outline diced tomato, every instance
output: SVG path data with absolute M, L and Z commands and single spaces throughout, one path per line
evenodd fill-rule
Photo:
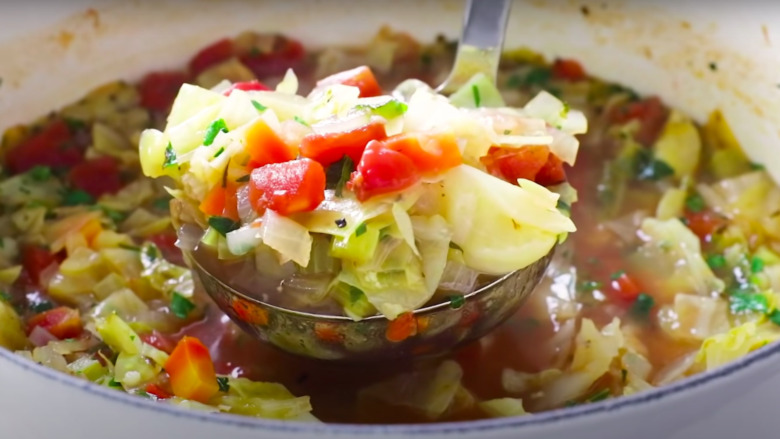
M 399 134 L 386 139 L 381 142 L 385 148 L 399 152 L 409 158 L 414 164 L 418 172 L 424 176 L 435 176 L 463 163 L 460 150 L 453 135 Z
M 641 290 L 639 286 L 633 278 L 623 271 L 621 271 L 612 277 L 611 283 L 610 285 L 613 293 L 621 299 L 629 302 L 635 300 L 641 292 Z
M 372 97 L 382 95 L 382 90 L 370 68 L 366 66 L 361 66 L 356 68 L 334 74 L 318 81 L 318 85 L 329 85 L 340 84 L 357 87 L 360 91 L 359 97 Z
M 182 72 L 171 71 L 167 72 L 155 72 L 148 74 L 144 77 L 139 85 L 140 101 L 141 105 L 147 109 L 162 112 L 167 112 L 171 107 L 174 100 L 183 84 L 188 81 L 189 76 Z
M 639 129 L 635 135 L 635 139 L 642 144 L 646 146 L 651 146 L 659 136 L 668 116 L 667 111 L 658 97 L 653 96 L 636 102 L 631 102 L 610 110 L 609 119 L 612 123 L 623 124 L 633 120 L 637 120 L 641 123 Z
M 115 158 L 108 156 L 101 156 L 80 163 L 72 168 L 68 174 L 68 179 L 71 185 L 88 193 L 98 199 L 101 195 L 108 193 L 112 194 L 118 191 L 123 185 L 120 175 L 119 164 Z
M 183 256 L 180 248 L 175 245 L 178 238 L 173 230 L 169 232 L 165 232 L 153 235 L 147 238 L 147 240 L 155 244 L 161 251 L 164 258 L 169 262 L 181 265 L 184 263 Z
M 47 249 L 34 245 L 27 245 L 22 250 L 22 264 L 30 279 L 33 285 L 40 285 L 40 277 L 42 272 L 51 265 L 57 262 L 57 258 Z
M 550 153 L 547 161 L 535 176 L 534 181 L 539 184 L 545 186 L 549 186 L 559 184 L 566 181 L 566 175 L 562 160 L 558 156 L 553 153 Z
M 715 234 L 727 225 L 728 220 L 714 212 L 707 210 L 699 212 L 694 212 L 686 211 L 685 216 L 687 227 L 695 234 L 699 237 L 702 242 L 710 242 Z
M 517 148 L 511 147 L 503 147 L 493 146 L 489 148 L 487 155 L 479 159 L 490 174 L 516 184 L 517 180 L 521 178 L 533 181 L 540 172 L 546 165 L 551 154 L 548 146 L 536 145 L 529 145 Z
M 190 399 L 206 404 L 219 390 L 215 368 L 208 350 L 197 338 L 185 336 L 179 342 L 165 363 L 164 368 L 168 374 L 173 394 L 181 398 Z
M 154 396 L 158 399 L 162 400 L 171 398 L 173 395 L 158 385 L 153 383 L 151 383 L 146 385 L 144 390 L 149 394 Z
M 397 151 L 387 148 L 379 141 L 371 141 L 367 146 L 355 172 L 353 172 L 347 187 L 354 192 L 360 201 L 364 201 L 374 196 L 403 190 L 417 183 L 421 177 L 413 161 L 405 155 Z
M 258 168 L 265 165 L 284 162 L 292 160 L 296 158 L 296 151 L 285 143 L 263 120 L 258 120 L 251 125 L 248 129 L 246 135 L 246 151 L 250 155 L 249 168 L 251 169 Z
M 32 331 L 35 327 L 41 327 L 59 339 L 76 338 L 82 333 L 83 328 L 78 310 L 63 306 L 42 312 L 33 316 L 28 320 L 27 325 L 28 333 Z
M 145 333 L 138 335 L 143 342 L 169 354 L 172 352 L 176 345 L 174 341 L 167 336 L 155 330 L 151 332 Z
M 280 163 L 266 165 L 252 171 L 250 179 L 249 192 L 250 201 L 256 210 L 260 212 L 270 209 L 282 215 L 314 210 L 324 199 L 324 194 L 326 183 L 326 177 L 324 169 L 320 163 L 307 158 Z
M 231 85 L 223 94 L 226 96 L 230 96 L 234 90 L 249 91 L 266 91 L 271 89 L 257 80 L 253 80 L 251 81 L 239 82 Z
M 261 79 L 270 77 L 283 75 L 289 68 L 297 69 L 304 57 L 305 52 L 301 43 L 293 39 L 287 38 L 282 36 L 278 36 L 275 41 L 274 48 L 270 53 L 259 53 L 252 51 L 240 55 L 241 62 L 251 70 L 255 76 Z
M 189 69 L 193 76 L 196 76 L 210 67 L 227 60 L 234 55 L 234 45 L 231 39 L 226 38 L 215 42 L 199 51 L 189 62 Z
M 351 131 L 322 134 L 313 133 L 305 136 L 302 140 L 300 150 L 302 156 L 310 158 L 326 166 L 336 162 L 346 155 L 350 157 L 354 163 L 359 163 L 366 145 L 373 140 L 380 140 L 386 138 L 384 123 L 374 122 Z
M 413 313 L 407 312 L 400 315 L 388 323 L 386 330 L 386 340 L 393 342 L 400 342 L 416 334 L 417 332 L 417 322 Z
M 568 80 L 573 82 L 583 80 L 586 76 L 585 71 L 581 64 L 578 61 L 570 59 L 562 59 L 558 58 L 554 62 L 551 69 L 553 78 Z
M 83 159 L 84 149 L 77 145 L 66 122 L 58 119 L 52 122 L 41 131 L 21 143 L 6 153 L 5 160 L 6 165 L 11 172 L 15 174 L 27 171 L 36 166 L 48 166 L 56 168 L 74 166 Z

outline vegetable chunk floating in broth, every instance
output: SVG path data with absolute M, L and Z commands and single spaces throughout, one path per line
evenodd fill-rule
M 443 285 L 457 288 L 454 292 L 440 286 L 448 265 L 457 265 L 469 279 L 502 275 L 526 267 L 546 255 L 563 235 L 575 230 L 573 222 L 556 206 L 561 195 L 540 185 L 567 187 L 563 162 L 575 163 L 577 142 L 573 135 L 586 132 L 586 118 L 544 91 L 520 110 L 506 107 L 498 90 L 485 77 L 476 77 L 448 99 L 417 79 L 403 81 L 390 93 L 384 95 L 370 67 L 362 66 L 321 78 L 306 96 L 298 94 L 299 79 L 291 68 L 272 91 L 256 82 L 220 83 L 210 90 L 185 83 L 174 101 L 165 130 L 147 129 L 140 138 L 141 165 L 145 175 L 173 179 L 174 223 L 186 234 L 202 232 L 199 244 L 189 250 L 224 282 L 238 287 L 240 292 L 297 310 L 333 312 L 358 319 L 379 313 L 391 320 L 452 294 L 470 294 L 477 282 Z M 359 310 L 340 293 L 347 288 L 366 302 Z M 256 267 L 258 254 L 265 255 L 264 267 Z M 304 284 L 309 291 L 299 292 L 294 286 Z M 570 189 L 564 202 L 572 203 Z M 266 274 L 275 268 L 277 276 Z
M 779 338 L 780 238 L 780 190 L 758 164 L 749 163 L 719 110 L 701 125 L 661 101 L 588 76 L 576 60 L 546 60 L 526 49 L 504 52 L 496 89 L 479 78 L 447 99 L 424 85 L 442 83 L 452 65 L 454 46 L 443 38 L 426 45 L 384 28 L 365 47 L 307 49 L 289 37 L 247 32 L 203 48 L 182 70 L 150 72 L 137 83 L 116 82 L 100 86 L 79 101 L 3 134 L 3 173 L 0 185 L 0 345 L 49 368 L 163 404 L 276 419 L 360 423 L 440 422 L 523 415 L 643 392 L 725 364 Z M 207 300 L 184 265 L 181 248 L 219 264 L 227 281 L 270 279 L 267 299 L 286 307 L 362 318 L 377 313 L 397 317 L 386 335 L 391 341 L 434 330 L 429 321 L 406 311 L 433 301 L 446 301 L 463 312 L 453 326 L 465 328 L 474 316 L 462 297 L 478 283 L 532 261 L 557 242 L 556 255 L 536 293 L 505 324 L 486 337 L 440 357 L 366 365 L 332 364 L 289 355 L 248 337 Z M 326 324 L 316 326 L 317 343 L 334 345 L 357 342 Z M 256 312 L 251 318 L 266 323 L 274 317 Z

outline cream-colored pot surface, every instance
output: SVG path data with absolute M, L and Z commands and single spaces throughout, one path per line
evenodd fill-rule
M 381 24 L 389 24 L 427 41 L 442 32 L 455 37 L 461 21 L 461 1 L 265 1 L 167 0 L 145 1 L 76 0 L 39 2 L 11 0 L 0 5 L 0 130 L 33 118 L 76 99 L 98 84 L 117 78 L 135 79 L 149 70 L 181 65 L 194 51 L 220 37 L 234 35 L 243 30 L 280 31 L 302 40 L 308 46 L 361 42 L 371 37 Z M 221 438 L 365 437 L 369 436 L 402 437 L 417 435 L 433 438 L 661 438 L 705 434 L 711 438 L 733 437 L 737 430 L 753 437 L 747 417 L 725 424 L 726 405 L 743 398 L 744 404 L 775 404 L 779 401 L 748 399 L 755 388 L 775 385 L 780 360 L 780 346 L 765 347 L 742 361 L 664 389 L 632 397 L 521 418 L 423 426 L 338 426 L 273 422 L 187 412 L 101 388 L 46 370 L 0 349 L 0 437 L 16 439 L 54 437 L 133 439 L 160 437 Z M 700 120 L 717 107 L 723 111 L 752 160 L 763 163 L 780 182 L 780 44 L 780 2 L 762 1 L 561 1 L 549 2 L 529 0 L 514 3 L 506 47 L 526 45 L 548 54 L 580 59 L 590 73 L 628 85 L 641 93 L 653 93 Z M 694 433 L 685 433 L 685 426 L 697 422 L 706 426 Z M 744 420 L 746 430 L 730 428 Z

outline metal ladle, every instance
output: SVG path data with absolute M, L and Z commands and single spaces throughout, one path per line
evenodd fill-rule
M 547 255 L 529 266 L 507 274 L 464 296 L 463 302 L 457 305 L 447 301 L 415 310 L 404 324 L 411 325 L 413 335 L 400 340 L 388 336 L 388 328 L 393 324 L 383 316 L 377 315 L 358 321 L 339 315 L 323 315 L 279 307 L 238 291 L 208 271 L 191 253 L 187 254 L 188 260 L 205 290 L 219 307 L 246 332 L 281 349 L 307 357 L 332 360 L 387 360 L 439 354 L 449 351 L 459 344 L 484 336 L 513 314 L 539 283 L 554 254 L 554 247 Z M 479 71 L 495 81 L 511 0 L 468 0 L 462 33 L 453 71 L 438 91 L 448 93 L 462 85 Z

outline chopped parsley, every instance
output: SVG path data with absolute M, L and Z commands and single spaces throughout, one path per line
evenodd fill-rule
M 355 232 L 355 236 L 358 237 L 364 234 L 367 230 L 367 226 L 365 222 L 363 222 L 356 228 Z
M 141 252 L 141 248 L 137 246 L 121 243 L 120 242 L 119 247 L 126 250 L 137 252 Z
M 90 204 L 94 204 L 94 198 L 90 194 L 83 190 L 79 189 L 76 189 L 65 192 L 63 196 L 63 204 L 67 206 L 72 206 Z
M 366 109 L 370 110 L 372 114 L 388 119 L 392 119 L 402 115 L 408 110 L 408 105 L 395 99 L 392 99 L 380 105 L 357 105 L 355 109 Z
M 636 162 L 636 175 L 637 179 L 645 181 L 656 181 L 661 180 L 674 174 L 674 170 L 667 162 L 654 158 L 652 151 L 646 149 L 642 149 L 637 153 Z
M 480 91 L 477 85 L 472 85 L 472 92 L 474 100 L 474 102 L 476 107 L 480 107 L 481 103 L 481 100 Z
M 11 295 L 8 292 L 4 291 L 0 291 L 0 301 L 4 301 L 5 302 L 10 303 L 12 299 Z
M 571 206 L 567 203 L 559 199 L 557 203 L 557 209 L 565 213 L 571 213 Z
M 749 165 L 752 170 L 764 170 L 765 168 L 764 164 L 752 162 Z
M 304 126 L 309 127 L 310 125 L 300 117 L 295 115 L 293 119 L 300 124 Z
M 718 70 L 718 66 L 716 62 L 710 62 L 708 66 L 711 71 L 716 71 Z
M 172 313 L 179 318 L 184 319 L 189 315 L 191 311 L 195 309 L 195 304 L 188 299 L 178 293 L 174 291 L 173 293 L 171 302 L 169 307 Z
M 578 289 L 581 291 L 594 291 L 599 289 L 603 286 L 601 282 L 595 281 L 584 281 L 580 283 L 579 282 Z
M 98 206 L 105 216 L 110 219 L 115 223 L 119 223 L 123 221 L 127 216 L 127 214 L 114 209 L 109 208 L 104 206 Z
M 698 194 L 694 194 L 686 198 L 685 204 L 687 209 L 691 212 L 697 213 L 702 211 L 706 207 L 705 202 L 702 197 Z
M 737 314 L 755 312 L 766 313 L 769 309 L 769 304 L 766 296 L 762 294 L 742 293 L 734 293 L 729 298 L 730 308 L 731 314 Z
M 536 67 L 531 69 L 528 73 L 523 79 L 520 85 L 528 86 L 537 85 L 542 86 L 548 82 L 551 78 L 552 74 L 551 70 L 547 67 Z
M 203 145 L 208 146 L 212 145 L 215 139 L 220 132 L 226 133 L 229 131 L 225 122 L 221 117 L 220 119 L 213 121 L 206 131 L 204 138 Z
M 631 307 L 631 311 L 633 315 L 640 318 L 644 318 L 648 316 L 651 310 L 655 303 L 653 297 L 645 293 L 640 293 L 635 300 Z
M 335 188 L 335 192 L 336 196 L 341 197 L 344 189 L 354 169 L 354 164 L 351 158 L 347 156 L 344 156 L 342 165 L 341 170 L 340 176 Z
M 111 378 L 108 383 L 108 386 L 114 388 L 121 388 L 122 386 L 122 384 L 114 379 L 112 378 Z
M 450 307 L 453 309 L 458 309 L 462 307 L 465 303 L 465 299 L 463 295 L 457 294 L 459 295 L 452 295 L 447 297 L 450 303 Z
M 225 149 L 224 147 L 220 147 L 216 153 L 215 153 L 213 157 L 215 158 L 219 157 L 223 152 L 224 154 Z
M 251 102 L 255 109 L 256 109 L 260 112 L 267 110 L 267 107 L 263 105 L 257 101 L 256 100 L 252 100 Z
M 771 312 L 771 313 L 767 314 L 768 319 L 773 323 L 779 326 L 780 326 L 780 310 L 776 309 Z
M 616 272 L 615 272 L 610 275 L 611 280 L 616 280 L 625 275 L 626 274 L 625 270 L 620 270 Z
M 165 149 L 164 156 L 164 161 L 162 167 L 164 169 L 177 165 L 177 156 L 172 146 L 171 142 L 169 142 Z
M 350 303 L 354 304 L 360 301 L 365 297 L 365 293 L 360 289 L 354 286 L 350 285 L 349 286 L 349 297 Z
M 73 118 L 64 118 L 64 121 L 68 127 L 71 132 L 80 131 L 78 130 L 84 129 L 88 126 L 87 125 L 85 121 L 79 119 Z
M 750 263 L 751 271 L 754 273 L 758 273 L 763 271 L 765 265 L 764 261 L 760 257 L 754 256 L 751 260 L 751 265 Z
M 168 210 L 170 206 L 170 202 L 171 198 L 166 196 L 164 196 L 153 200 L 152 205 L 155 209 L 168 211 L 166 210 Z
M 226 217 L 216 216 L 211 216 L 208 220 L 208 225 L 219 233 L 224 236 L 226 236 L 226 234 L 239 228 L 240 224 L 232 219 Z
M 144 257 L 150 261 L 154 261 L 159 257 L 159 253 L 157 247 L 154 245 L 147 245 L 144 253 Z
M 722 268 L 726 266 L 726 260 L 724 256 L 720 254 L 707 255 L 706 260 L 707 264 L 713 269 L 717 269 Z
M 41 313 L 50 310 L 54 308 L 54 304 L 52 302 L 44 300 L 45 301 L 41 301 L 31 304 L 29 309 L 35 313 Z
M 227 377 L 218 377 L 216 378 L 219 388 L 219 390 L 223 392 L 228 392 L 230 388 L 229 383 L 229 378 Z
M 52 175 L 52 169 L 48 166 L 42 166 L 38 165 L 30 169 L 27 174 L 32 180 L 40 182 L 46 181 L 50 179 Z
M 589 402 L 596 402 L 604 400 L 610 397 L 611 393 L 609 389 L 605 388 L 595 393 L 587 398 L 588 403 Z

